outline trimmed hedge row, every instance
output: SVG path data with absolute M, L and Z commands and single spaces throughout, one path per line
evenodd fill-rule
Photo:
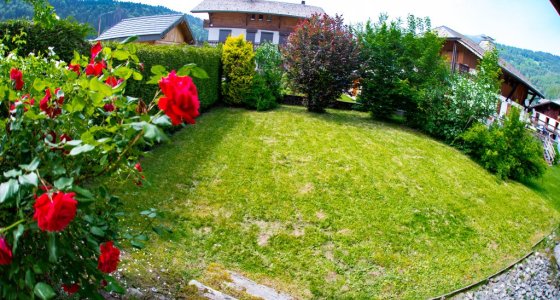
M 35 24 L 27 20 L 13 20 L 0 23 L 0 39 L 3 39 L 2 43 L 7 47 L 9 51 L 18 48 L 19 50 L 18 55 L 25 56 L 32 52 L 36 54 L 42 53 L 47 55 L 49 47 L 53 47 L 54 52 L 63 60 L 69 62 L 73 57 L 74 50 L 80 53 L 89 53 L 90 43 L 85 39 L 92 29 L 87 25 L 80 24 L 76 22 L 65 19 L 57 22 L 50 28 Z M 21 35 L 17 42 L 25 41 L 25 44 L 15 44 L 12 37 Z M 21 36 L 22 32 L 26 34 Z
M 206 71 L 209 77 L 208 79 L 203 79 L 193 78 L 198 90 L 202 110 L 206 109 L 218 101 L 220 96 L 221 76 L 221 48 L 212 47 L 175 46 L 168 45 L 158 45 L 138 44 L 137 56 L 144 65 L 143 77 L 143 81 L 131 81 L 127 83 L 127 94 L 134 97 L 138 97 L 148 101 L 152 100 L 158 87 L 154 85 L 145 84 L 152 75 L 150 70 L 153 65 L 162 65 L 169 71 L 179 69 L 186 64 L 193 63 Z

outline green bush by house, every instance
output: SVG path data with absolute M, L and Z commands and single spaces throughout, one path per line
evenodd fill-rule
M 485 168 L 495 173 L 501 178 L 510 178 L 516 180 L 521 180 L 542 177 L 546 171 L 546 164 L 543 158 L 543 149 L 542 145 L 525 127 L 525 123 L 520 120 L 520 113 L 518 109 L 513 108 L 506 118 L 503 125 L 494 124 L 489 128 L 482 124 L 478 123 L 462 135 L 466 152 L 481 163 Z
M 151 45 L 139 44 L 137 54 L 140 60 L 144 65 L 144 69 L 143 73 L 144 77 L 142 81 L 129 82 L 127 88 L 127 94 L 131 96 L 138 97 L 148 101 L 152 100 L 158 87 L 154 85 L 145 84 L 151 76 L 150 70 L 153 65 L 162 65 L 168 70 L 177 70 L 186 64 L 193 63 L 206 71 L 209 77 L 208 79 L 203 79 L 193 78 L 198 90 L 202 109 L 206 109 L 218 101 L 220 93 L 221 71 L 221 49 L 212 47 L 173 46 L 169 45 Z
M 90 44 L 86 40 L 86 36 L 90 33 L 91 27 L 67 19 L 54 22 L 51 27 L 33 23 L 27 20 L 15 20 L 0 23 L 0 38 L 9 51 L 18 48 L 18 55 L 25 56 L 31 53 L 37 54 L 41 53 L 45 54 L 49 53 L 49 46 L 63 60 L 68 62 L 73 58 L 74 52 L 85 53 L 89 51 Z M 19 38 L 15 39 L 16 35 Z
M 222 59 L 225 80 L 223 88 L 224 101 L 229 104 L 238 105 L 245 103 L 246 99 L 251 93 L 253 85 L 253 78 L 255 74 L 255 54 L 253 50 L 253 45 L 245 40 L 244 35 L 236 37 L 229 37 L 224 45 Z

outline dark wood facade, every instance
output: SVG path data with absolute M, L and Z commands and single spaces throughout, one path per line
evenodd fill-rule
M 454 71 L 459 72 L 471 72 L 477 68 L 480 57 L 458 41 L 449 39 L 445 43 L 441 53 L 444 55 L 450 64 L 450 68 Z M 508 71 L 502 68 L 502 74 L 501 78 L 502 82 L 501 91 L 501 95 L 507 99 L 513 100 L 521 105 L 525 105 L 525 101 L 529 96 L 529 88 L 527 84 L 511 75 Z
M 294 17 L 273 15 L 255 14 L 228 12 L 222 12 L 218 13 L 209 13 L 209 20 L 205 20 L 204 27 L 207 28 L 217 27 L 246 29 L 263 30 L 278 31 L 284 33 L 291 33 L 299 22 L 304 19 Z

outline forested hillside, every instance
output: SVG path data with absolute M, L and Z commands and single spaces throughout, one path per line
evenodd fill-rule
M 122 2 L 110 0 L 48 0 L 55 9 L 57 14 L 62 18 L 71 17 L 82 23 L 89 23 L 92 27 L 92 37 L 97 35 L 100 22 L 101 32 L 115 24 L 124 18 L 152 15 L 179 13 L 163 6 L 156 6 L 127 2 Z M 0 20 L 14 19 L 19 18 L 31 18 L 33 14 L 33 8 L 21 0 L 13 0 L 7 3 L 2 0 L 0 2 Z M 206 31 L 202 28 L 202 20 L 187 14 L 187 18 L 195 39 L 200 40 L 206 40 L 207 35 Z
M 560 56 L 556 56 L 545 52 L 537 52 L 499 44 L 498 48 L 500 52 L 500 56 L 512 64 L 534 83 L 549 99 L 560 99 Z

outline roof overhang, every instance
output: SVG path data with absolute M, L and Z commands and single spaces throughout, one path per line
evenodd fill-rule
M 262 14 L 278 16 L 289 17 L 301 19 L 306 19 L 311 17 L 311 15 L 307 16 L 288 14 L 282 14 L 270 12 L 259 11 L 239 10 L 235 11 L 229 10 L 191 10 L 191 13 L 239 13 L 258 14 Z
M 560 14 L 560 0 L 551 0 L 552 5 L 553 5 L 559 14 Z

